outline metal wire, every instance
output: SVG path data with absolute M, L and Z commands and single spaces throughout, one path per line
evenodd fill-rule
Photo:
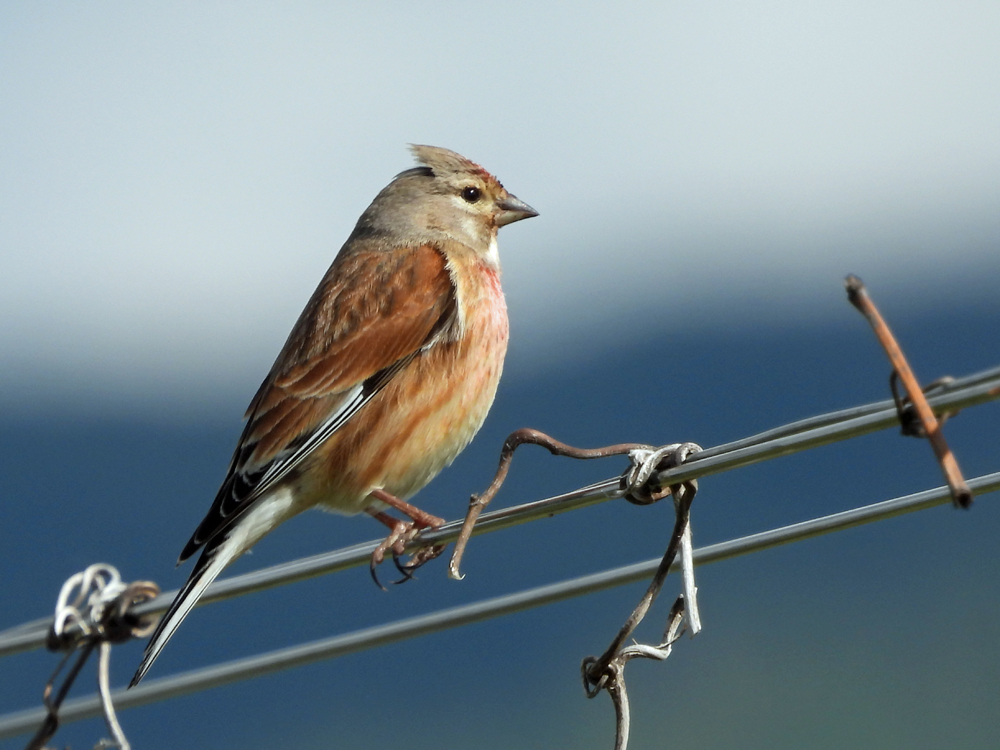
M 493 618 L 643 580 L 655 572 L 660 560 L 651 560 L 479 602 L 447 609 L 382 625 L 162 678 L 149 680 L 130 690 L 117 690 L 112 693 L 112 699 L 119 710 L 137 706 L 372 648 L 442 630 Z M 693 557 L 696 565 L 703 565 L 940 505 L 950 501 L 950 490 L 945 486 L 767 531 L 695 550 Z M 45 709 L 31 709 L 0 716 L 0 741 L 34 729 L 44 717 Z M 64 723 L 100 715 L 100 697 L 95 694 L 65 702 L 60 711 L 60 720 Z M 968 484 L 976 496 L 1000 490 L 1000 471 L 970 480 Z
M 894 400 L 888 399 L 879 402 L 838 411 L 801 420 L 768 430 L 749 437 L 704 450 L 699 456 L 702 460 L 718 454 L 729 452 L 777 438 L 803 432 L 809 430 L 895 408 Z M 985 384 L 1000 378 L 1000 367 L 995 367 L 957 379 L 941 382 L 939 386 L 928 390 L 929 401 L 933 407 L 937 402 L 934 397 L 939 395 L 963 391 L 971 387 Z
M 894 402 L 887 400 L 818 416 L 766 431 L 744 439 L 703 450 L 682 466 L 659 473 L 655 479 L 662 485 L 675 484 L 900 425 Z M 372 552 L 381 540 L 376 540 L 293 561 L 214 582 L 199 601 L 198 606 L 350 568 L 368 563 Z M 614 477 L 568 493 L 483 514 L 475 528 L 475 534 L 491 532 L 621 497 L 624 491 L 621 477 Z M 969 407 L 1000 398 L 1000 366 L 943 384 L 928 401 L 936 413 Z M 43 618 L 0 632 L 0 657 L 41 647 L 53 619 Z M 458 519 L 421 535 L 422 542 L 438 544 L 453 542 L 463 523 Z M 155 599 L 135 607 L 133 613 L 143 615 L 165 611 L 176 594 L 175 590 L 165 592 Z

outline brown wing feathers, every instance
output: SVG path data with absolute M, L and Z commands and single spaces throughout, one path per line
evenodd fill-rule
M 247 422 L 226 477 L 212 507 L 181 554 L 180 562 L 230 527 L 253 503 L 264 474 L 284 460 L 303 460 L 295 451 L 333 416 L 346 408 L 346 419 L 386 384 L 402 361 L 417 355 L 455 317 L 456 303 L 454 290 L 443 256 L 431 245 L 422 245 L 409 252 L 356 251 L 337 258 L 300 317 L 270 372 L 250 405 Z M 362 278 L 372 282 L 361 286 Z

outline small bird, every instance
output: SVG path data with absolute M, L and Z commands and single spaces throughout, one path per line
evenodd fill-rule
M 373 567 L 390 548 L 396 555 L 416 530 L 444 522 L 404 502 L 453 461 L 480 429 L 494 398 L 507 348 L 508 321 L 501 281 L 496 232 L 503 226 L 538 214 L 507 191 L 495 177 L 467 158 L 442 148 L 414 144 L 411 149 L 420 166 L 402 172 L 381 191 L 364 213 L 299 317 L 276 360 L 245 413 L 246 422 L 224 480 L 209 511 L 181 553 L 178 564 L 202 549 L 193 571 L 156 628 L 129 687 L 137 685 L 188 613 L 219 573 L 280 523 L 313 506 L 348 515 L 365 511 L 393 530 L 373 556 Z M 404 523 L 383 511 L 394 506 L 412 520 Z

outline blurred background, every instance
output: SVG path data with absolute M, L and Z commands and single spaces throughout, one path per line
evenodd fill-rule
M 445 145 L 481 163 L 542 215 L 504 230 L 500 242 L 512 330 L 506 375 L 481 436 L 416 502 L 451 519 L 490 481 L 504 435 L 526 425 L 586 447 L 621 441 L 720 443 L 806 416 L 887 397 L 888 364 L 863 320 L 846 302 L 841 280 L 849 272 L 862 276 L 925 381 L 1000 364 L 1000 7 L 995 2 L 521 3 L 493 4 L 128 4 L 4 4 L 0 16 L 0 629 L 49 613 L 63 580 L 96 560 L 172 589 L 189 573 L 172 565 L 221 481 L 247 404 L 312 290 L 371 198 L 411 161 L 406 143 Z M 634 749 L 684 742 L 700 747 L 996 747 L 1000 740 L 994 706 L 1000 682 L 999 503 L 985 495 L 968 514 L 944 507 L 700 569 L 704 633 L 679 644 L 669 662 L 630 666 Z M 121 713 L 133 747 L 352 747 L 611 748 L 614 714 L 606 696 L 587 702 L 578 681 L 579 660 L 603 650 L 644 588 L 634 586 Z M 151 678 L 661 555 L 670 530 L 671 509 L 613 503 L 473 540 L 461 584 L 446 580 L 444 559 L 425 566 L 417 581 L 381 592 L 361 569 L 196 610 L 158 661 Z M 942 484 L 928 445 L 887 432 L 703 480 L 692 521 L 698 546 Z M 230 569 L 233 574 L 379 536 L 376 523 L 310 513 L 286 524 Z M 535 499 L 620 473 L 622 461 L 580 464 L 528 448 L 518 456 L 498 506 Z M 959 415 L 945 430 L 968 477 L 1000 469 L 998 405 L 990 404 Z M 57 657 L 40 651 L 0 661 L 0 713 L 35 706 Z M 98 719 L 63 727 L 53 744 L 88 748 L 107 731 Z M 126 683 L 142 652 L 138 642 L 114 649 L 113 683 Z M 676 583 L 637 635 L 658 637 Z M 72 694 L 92 691 L 91 667 Z

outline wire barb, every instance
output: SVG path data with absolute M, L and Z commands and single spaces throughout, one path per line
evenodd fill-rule
M 685 604 L 684 595 L 679 595 L 670 611 L 666 628 L 659 644 L 655 646 L 636 643 L 622 649 L 618 657 L 606 666 L 597 684 L 591 684 L 588 671 L 593 668 L 597 660 L 592 657 L 584 660 L 581 667 L 585 690 L 588 698 L 593 698 L 602 690 L 606 690 L 612 699 L 616 715 L 616 737 L 615 750 L 626 750 L 629 738 L 631 717 L 630 708 L 624 675 L 624 667 L 627 662 L 635 658 L 647 658 L 662 661 L 667 659 L 672 652 L 672 645 L 683 635 L 682 625 L 685 613 Z
M 671 487 L 675 508 L 675 523 L 668 547 L 645 593 L 611 644 L 600 657 L 586 657 L 581 664 L 581 673 L 587 698 L 593 698 L 603 690 L 607 691 L 612 700 L 616 715 L 616 735 L 615 750 L 626 750 L 630 729 L 630 711 L 624 675 L 625 664 L 632 659 L 640 657 L 664 660 L 669 656 L 685 615 L 693 637 L 701 628 L 696 598 L 691 547 L 690 509 L 697 490 L 697 481 L 690 481 Z M 655 601 L 677 556 L 680 551 L 685 593 L 678 597 L 671 609 L 667 626 L 660 644 L 653 646 L 635 643 L 628 647 L 624 645 L 641 622 Z M 678 466 L 699 447 L 692 444 L 681 444 L 669 459 Z
M 730 442 L 707 448 L 678 469 L 658 473 L 654 481 L 663 485 L 724 472 L 782 456 L 898 426 L 899 417 L 892 400 L 888 399 L 803 419 Z M 270 588 L 369 564 L 371 553 L 382 540 L 378 539 L 253 571 L 242 575 L 217 580 L 199 601 L 200 606 Z M 620 477 L 613 477 L 570 492 L 486 513 L 476 522 L 474 533 L 492 532 L 622 497 Z M 929 399 L 936 413 L 953 412 L 1000 399 L 1000 367 L 993 367 L 942 384 Z M 52 619 L 49 615 L 0 631 L 0 658 L 44 646 Z M 437 529 L 423 531 L 415 545 L 448 544 L 457 538 L 463 522 L 457 519 Z M 175 589 L 136 607 L 134 611 L 143 615 L 164 613 L 177 593 Z
M 124 584 L 116 567 L 98 562 L 71 577 L 62 585 L 57 601 L 53 623 L 46 642 L 48 650 L 67 652 L 43 689 L 46 717 L 25 750 L 42 750 L 59 728 L 59 709 L 94 648 L 99 646 L 98 682 L 104 716 L 113 740 L 99 742 L 100 747 L 116 746 L 122 750 L 131 749 L 118 721 L 111 697 L 109 672 L 111 644 L 148 636 L 158 620 L 158 615 L 136 615 L 130 611 L 132 607 L 156 597 L 160 590 L 154 582 L 142 581 Z M 71 657 L 78 650 L 78 657 L 52 700 L 52 695 L 57 677 Z
M 894 373 L 902 383 L 919 420 L 924 434 L 931 444 L 951 491 L 954 505 L 966 509 L 972 507 L 973 495 L 961 473 L 958 464 L 941 431 L 943 419 L 939 421 L 930 406 L 906 358 L 894 336 L 869 295 L 862 281 L 854 275 L 849 275 L 844 282 L 849 301 L 866 317 L 879 341 L 885 350 L 894 369 Z M 893 386 L 893 392 L 904 434 L 915 429 L 900 406 L 902 402 Z
M 492 599 L 198 669 L 148 682 L 132 691 L 116 690 L 112 697 L 118 710 L 162 700 L 385 644 L 647 579 L 661 566 L 660 558 Z M 853 407 L 804 419 L 701 451 L 681 466 L 656 472 L 649 482 L 669 486 L 898 426 L 899 414 L 891 400 Z M 694 551 L 693 560 L 699 566 L 944 504 L 951 496 L 945 486 L 716 544 Z M 373 550 L 382 542 L 378 539 L 217 581 L 201 601 L 206 604 L 368 564 Z M 622 476 L 616 476 L 570 492 L 486 513 L 476 522 L 476 533 L 500 531 L 524 523 L 624 497 Z M 957 411 L 1000 399 L 1000 367 L 994 367 L 941 384 L 929 398 L 937 414 Z M 44 646 L 47 633 L 54 620 L 51 616 L 30 621 L 0 632 L 0 657 Z M 47 709 L 40 707 L 0 715 L 0 740 L 34 731 L 46 719 Z M 102 715 L 101 696 L 93 694 L 65 701 L 59 714 L 63 723 Z M 462 522 L 455 520 L 438 528 L 424 530 L 413 547 L 449 543 L 457 538 Z M 176 590 L 134 606 L 133 616 L 154 616 L 166 610 Z M 1000 491 L 999 472 L 970 479 L 968 483 L 976 495 Z M 67 633 L 79 626 L 66 626 Z
M 346 633 L 147 681 L 133 690 L 118 690 L 112 695 L 119 710 L 177 697 L 327 659 L 331 659 L 444 630 L 519 612 L 561 601 L 647 580 L 659 567 L 661 560 L 657 558 L 559 582 Z M 867 505 L 696 549 L 693 556 L 696 566 L 711 564 L 844 530 L 936 507 L 950 500 L 949 489 L 945 486 Z M 0 740 L 33 731 L 45 717 L 44 709 L 29 709 L 0 716 Z M 94 694 L 67 701 L 60 716 L 64 723 L 102 715 L 100 696 Z M 1000 493 L 1000 471 L 970 479 L 969 484 L 975 494 Z M 372 544 L 351 549 L 358 565 L 368 562 Z M 456 533 L 459 523 L 453 522 Z
M 652 450 L 649 446 L 637 443 L 624 443 L 593 449 L 582 449 L 563 443 L 540 431 L 530 428 L 522 428 L 508 435 L 503 445 L 498 468 L 493 480 L 485 492 L 480 495 L 473 494 L 448 567 L 448 577 L 459 581 L 465 576 L 459 571 L 464 552 L 476 521 L 495 496 L 505 481 L 514 454 L 519 445 L 532 444 L 544 447 L 553 455 L 569 457 L 580 460 L 587 460 L 617 455 L 631 455 L 633 451 Z
M 899 393 L 899 373 L 893 369 L 889 379 L 890 388 L 900 422 L 900 431 L 903 436 L 922 438 L 927 438 L 927 433 L 908 396 Z M 943 391 L 956 380 L 950 376 L 944 376 L 923 387 L 922 391 L 924 395 L 934 395 Z M 947 420 L 957 415 L 961 410 L 957 409 L 953 411 L 946 411 L 937 415 L 939 426 L 943 426 Z

